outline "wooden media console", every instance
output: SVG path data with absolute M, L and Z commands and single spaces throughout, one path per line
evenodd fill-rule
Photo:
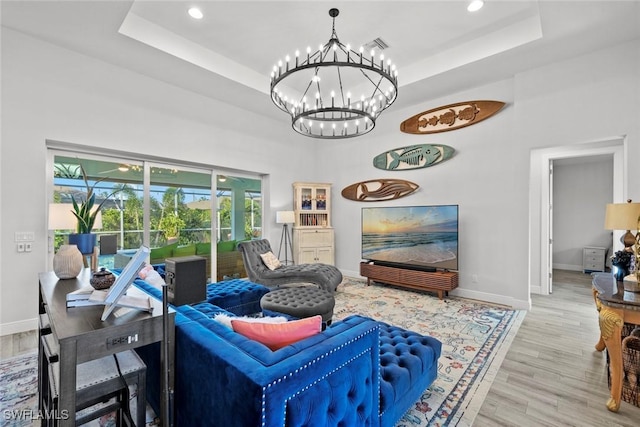
M 360 262 L 360 274 L 367 278 L 367 285 L 370 285 L 371 280 L 413 289 L 437 292 L 439 298 L 442 299 L 445 293 L 458 287 L 458 272 L 441 271 L 431 272 L 378 265 L 366 262 Z

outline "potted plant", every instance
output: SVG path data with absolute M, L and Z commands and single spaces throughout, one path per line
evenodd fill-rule
M 162 218 L 159 223 L 159 228 L 164 234 L 166 238 L 168 243 L 172 243 L 177 240 L 180 230 L 185 227 L 185 222 L 178 215 L 174 213 L 170 213 Z
M 120 190 L 116 190 L 111 193 L 101 202 L 96 206 L 96 195 L 94 191 L 95 187 L 107 177 L 98 180 L 92 185 L 90 185 L 86 172 L 80 164 L 80 169 L 85 186 L 86 192 L 82 198 L 78 199 L 73 195 L 71 196 L 73 208 L 72 212 L 77 219 L 77 225 L 76 234 L 69 234 L 69 244 L 76 244 L 82 254 L 92 254 L 96 243 L 96 235 L 92 233 L 96 218 L 99 212 L 106 201 Z

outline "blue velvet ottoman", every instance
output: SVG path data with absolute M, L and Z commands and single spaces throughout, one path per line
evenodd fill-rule
M 380 426 L 392 426 L 405 414 L 437 377 L 438 363 L 442 345 L 440 341 L 432 337 L 423 335 L 381 322 L 378 322 L 380 329 L 380 362 L 381 366 L 380 393 Z
M 242 316 L 261 312 L 260 300 L 265 294 L 269 292 L 269 288 L 243 279 L 233 279 L 207 285 L 207 295 L 206 299 L 208 303 L 218 306 L 236 315 Z

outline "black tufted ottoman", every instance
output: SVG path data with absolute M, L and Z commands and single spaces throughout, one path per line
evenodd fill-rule
M 332 294 L 328 291 L 314 287 L 309 286 L 307 287 L 299 287 L 285 288 L 274 290 L 266 294 L 261 298 L 260 303 L 262 309 L 265 314 L 274 314 L 283 313 L 296 318 L 304 318 L 318 315 L 322 316 L 323 325 L 330 325 L 332 319 L 335 300 Z

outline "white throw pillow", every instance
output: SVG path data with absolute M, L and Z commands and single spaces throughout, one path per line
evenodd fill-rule
M 268 252 L 260 255 L 265 265 L 272 271 L 281 266 L 281 264 L 278 258 L 270 251 Z
M 212 319 L 233 330 L 231 320 L 241 320 L 246 322 L 257 323 L 269 323 L 273 324 L 278 323 L 284 323 L 288 321 L 286 317 L 280 316 L 272 317 L 268 316 L 264 317 L 233 316 L 222 313 L 220 313 L 213 317 Z

